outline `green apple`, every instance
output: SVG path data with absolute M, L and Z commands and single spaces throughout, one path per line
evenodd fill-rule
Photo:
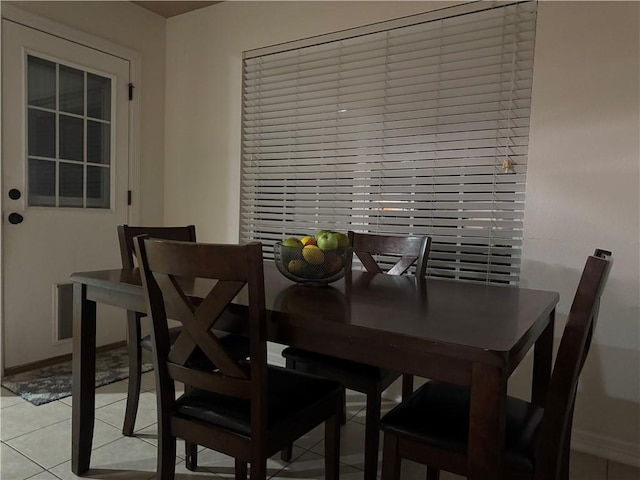
M 338 234 L 331 232 L 326 232 L 319 235 L 317 239 L 317 246 L 322 250 L 335 250 L 338 248 L 339 242 Z
M 303 246 L 302 242 L 298 239 L 294 237 L 292 237 L 285 239 L 282 243 L 282 245 L 290 247 L 302 248 Z
M 337 233 L 338 239 L 338 248 L 343 249 L 348 247 L 349 245 L 349 236 L 343 233 Z
M 290 272 L 295 275 L 300 276 L 302 273 L 304 265 L 304 261 L 299 259 L 294 259 L 289 262 L 287 267 L 289 272 Z
M 291 237 L 281 242 L 281 245 L 279 250 L 280 254 L 280 259 L 282 266 L 287 267 L 290 261 L 302 258 L 302 250 L 303 246 L 302 242 L 298 239 L 294 237 Z

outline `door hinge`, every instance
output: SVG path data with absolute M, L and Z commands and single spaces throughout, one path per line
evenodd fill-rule
M 132 203 L 132 191 L 130 190 L 128 190 L 127 195 L 127 204 L 130 206 Z
M 131 101 L 133 98 L 133 91 L 135 87 L 134 86 L 132 83 L 129 83 L 128 86 L 128 92 L 129 100 Z

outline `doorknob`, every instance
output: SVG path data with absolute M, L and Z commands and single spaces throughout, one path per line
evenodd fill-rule
M 8 194 L 9 198 L 13 200 L 17 200 L 21 197 L 21 193 L 20 190 L 13 188 L 9 190 Z
M 9 214 L 8 219 L 9 223 L 14 224 L 18 224 L 22 223 L 24 219 L 22 215 L 14 212 Z

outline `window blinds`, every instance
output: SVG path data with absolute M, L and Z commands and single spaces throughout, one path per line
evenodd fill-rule
M 328 41 L 318 36 L 302 45 L 286 44 L 261 52 L 246 52 L 243 67 L 242 175 L 241 188 L 241 241 L 257 240 L 265 243 L 265 256 L 270 257 L 273 244 L 288 236 L 312 234 L 321 229 L 385 233 L 430 235 L 433 240 L 429 263 L 429 275 L 460 279 L 514 283 L 518 281 L 521 257 L 536 6 L 535 2 L 503 4 L 480 2 L 426 14 L 368 27 L 366 34 L 359 30 L 340 32 L 342 38 Z

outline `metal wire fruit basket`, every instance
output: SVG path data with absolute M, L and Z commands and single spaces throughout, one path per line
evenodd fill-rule
M 298 283 L 313 285 L 325 285 L 341 279 L 351 268 L 351 247 L 333 250 L 322 250 L 316 246 L 296 247 L 287 246 L 279 242 L 274 245 L 274 259 L 277 269 L 287 278 Z

